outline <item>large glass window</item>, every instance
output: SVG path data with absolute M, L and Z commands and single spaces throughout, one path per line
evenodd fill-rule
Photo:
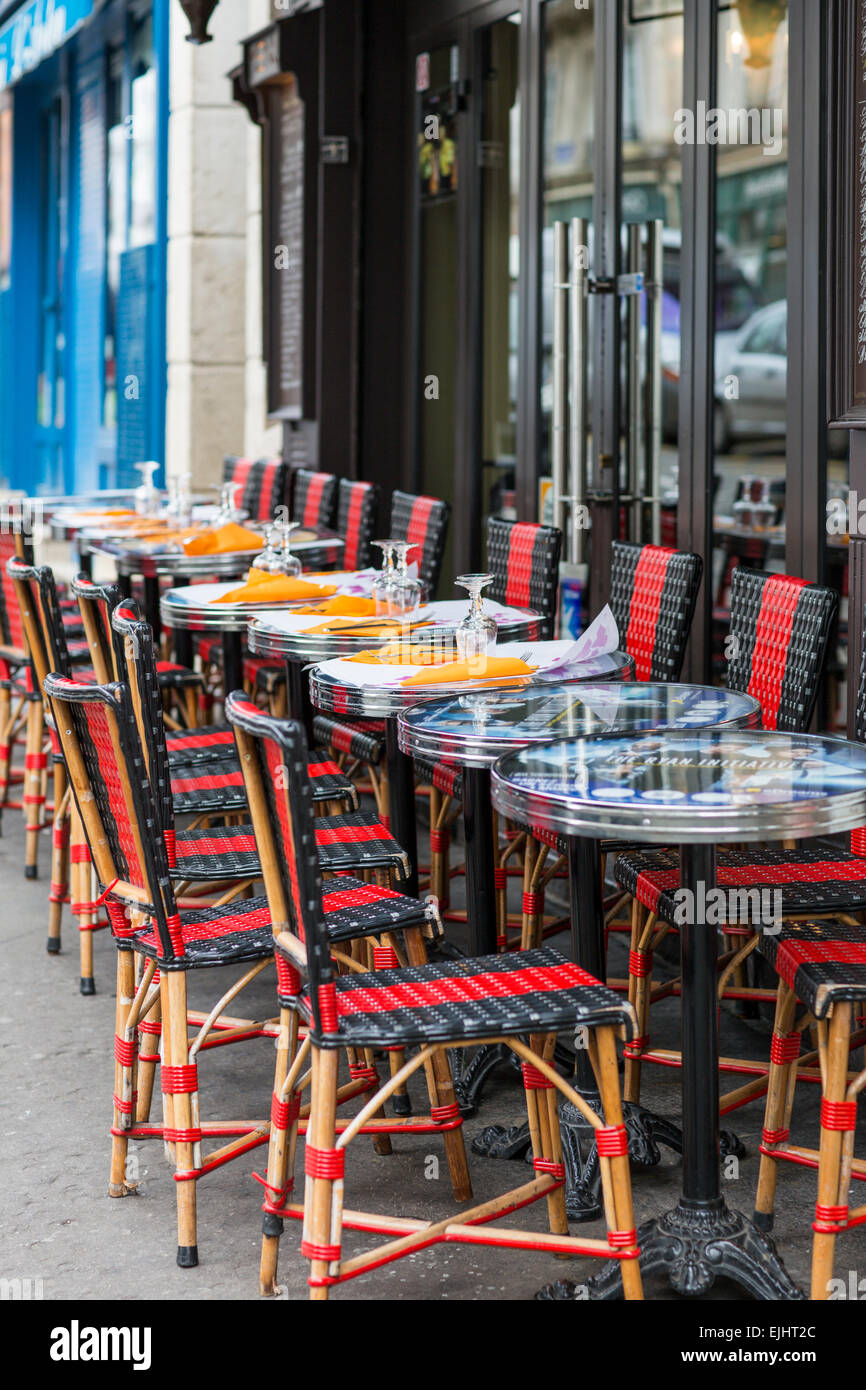
M 133 247 L 152 243 L 156 238 L 155 201 L 156 173 L 156 69 L 154 63 L 152 20 L 148 18 L 139 25 L 133 37 L 131 52 L 131 97 L 130 120 L 131 137 L 130 216 L 129 244 Z
M 785 504 L 787 380 L 787 234 L 788 27 L 785 3 L 767 7 L 731 8 L 720 12 L 718 22 L 718 110 L 706 113 L 706 130 L 694 133 L 717 142 L 716 255 L 714 545 L 711 570 L 714 604 L 714 662 L 717 675 L 723 672 L 730 576 L 735 564 L 782 572 L 785 568 Z
M 104 372 L 103 425 L 113 429 L 117 422 L 116 350 L 117 308 L 120 278 L 121 255 L 126 248 L 127 234 L 129 133 L 129 126 L 124 114 L 123 50 L 113 50 L 109 55 L 106 100 L 107 143 L 106 260 L 106 276 L 104 322 Z
M 482 456 L 484 469 L 483 504 L 485 514 L 514 516 L 515 445 L 518 375 L 518 289 L 520 269 L 519 213 L 520 183 L 519 15 L 514 15 L 481 31 L 483 83 L 481 121 L 482 270 L 483 278 L 482 371 L 483 375 Z
M 540 386 L 541 442 L 540 474 L 544 480 L 552 473 L 551 440 L 553 397 L 554 242 L 553 223 L 579 217 L 592 219 L 593 202 L 594 58 L 594 23 L 591 7 L 576 8 L 572 0 L 549 0 L 543 9 L 544 63 L 543 75 L 542 232 L 541 279 L 542 331 Z
M 12 187 L 13 145 L 12 141 L 13 121 L 12 107 L 4 97 L 0 97 L 0 292 L 8 288 L 10 279 L 12 240 Z

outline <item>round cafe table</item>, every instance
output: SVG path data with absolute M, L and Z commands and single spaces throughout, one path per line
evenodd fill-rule
M 249 650 L 256 655 L 282 660 L 286 663 L 288 707 L 292 716 L 303 723 L 312 744 L 312 705 L 317 701 L 304 677 L 304 667 L 356 654 L 381 643 L 365 634 L 362 622 L 355 634 L 345 632 L 313 633 L 300 630 L 291 614 L 277 613 L 254 616 L 248 623 L 247 638 Z M 397 737 L 396 714 L 403 704 L 399 698 L 389 710 L 389 700 L 364 682 L 364 672 L 372 669 L 359 664 L 348 667 L 353 680 L 333 680 L 333 705 L 324 702 L 319 708 L 342 715 L 385 720 L 386 730 L 386 754 L 389 788 L 390 824 L 392 833 L 407 854 L 411 868 L 404 891 L 417 896 L 417 842 L 412 761 L 400 750 Z M 466 611 L 465 601 L 425 604 L 422 609 L 427 625 L 408 640 L 446 645 Z M 495 614 L 499 642 L 539 639 L 544 621 L 535 611 L 485 604 L 485 610 Z M 327 682 L 322 682 L 322 701 L 328 701 Z M 415 692 L 415 699 L 422 698 L 423 692 Z
M 87 529 L 78 534 L 79 549 L 113 559 L 122 585 L 135 576 L 143 577 L 146 615 L 158 640 L 161 628 L 159 578 L 169 576 L 182 586 L 195 578 L 210 577 L 232 579 L 245 573 L 259 552 L 252 550 L 190 556 L 181 549 L 160 549 L 158 540 L 138 541 L 100 530 Z M 345 545 L 344 540 L 326 528 L 316 527 L 295 532 L 292 537 L 292 550 L 301 560 L 305 570 L 312 570 L 338 562 Z M 180 654 L 178 659 L 189 665 Z
M 614 838 L 680 846 L 681 884 L 693 905 L 702 904 L 716 883 L 716 844 L 801 838 L 851 829 L 866 822 L 866 745 L 810 735 L 725 729 L 647 734 L 637 737 L 603 736 L 529 748 L 504 756 L 492 770 L 492 800 L 499 812 L 584 841 Z M 785 1271 L 772 1243 L 747 1217 L 728 1208 L 720 1186 L 717 961 L 717 928 L 701 922 L 698 905 L 680 931 L 681 966 L 683 1165 L 679 1204 L 638 1231 L 642 1273 L 666 1272 L 676 1291 L 691 1295 L 707 1293 L 718 1277 L 728 1277 L 757 1299 L 800 1299 L 804 1297 Z M 591 894 L 577 896 L 578 922 L 577 941 L 591 940 L 598 931 L 598 899 Z M 609 1266 L 589 1284 L 591 1298 L 620 1297 L 619 1271 Z M 570 1285 L 554 1285 L 546 1297 L 575 1297 Z
M 321 710 L 341 716 L 384 720 L 386 725 L 386 750 L 388 757 L 390 824 L 395 838 L 406 851 L 413 866 L 413 887 L 405 891 L 417 893 L 417 842 L 415 795 L 411 752 L 400 739 L 398 717 L 410 706 L 429 701 L 441 702 L 444 695 L 472 697 L 473 684 L 464 682 L 450 687 L 440 682 L 427 687 L 384 686 L 364 680 L 375 668 L 336 661 L 319 664 L 310 672 L 310 695 L 313 704 Z M 494 870 L 489 775 L 470 767 L 464 776 L 464 825 L 466 848 L 467 897 L 473 908 L 469 916 L 470 951 L 474 956 L 496 951 Z M 550 682 L 575 682 L 602 679 L 625 681 L 633 675 L 633 659 L 619 651 L 584 662 L 555 667 L 555 674 L 538 671 L 520 685 Z M 513 679 L 486 691 L 486 698 L 506 697 L 515 690 Z M 516 632 L 511 640 L 525 640 L 527 632 Z
M 177 659 L 186 665 L 190 665 L 192 656 L 191 635 L 197 632 L 217 636 L 222 640 L 224 683 L 225 692 L 241 689 L 243 685 L 243 636 L 251 619 L 260 614 L 286 611 L 311 604 L 308 598 L 295 604 L 242 602 L 227 604 L 216 601 L 239 584 L 230 582 L 183 586 L 165 591 L 160 597 L 160 612 L 162 623 L 174 631 Z M 323 583 L 336 586 L 337 590 L 357 579 L 357 571 L 329 573 Z M 248 552 L 244 569 L 250 568 L 250 556 Z
M 548 755 L 558 766 L 570 767 L 574 739 L 604 733 L 632 734 L 659 729 L 750 728 L 759 724 L 760 706 L 752 696 L 730 690 L 675 683 L 629 682 L 610 684 L 593 681 L 587 684 L 537 685 L 527 690 L 482 692 L 416 705 L 399 716 L 400 745 L 413 756 L 456 763 L 464 769 L 464 784 L 483 779 L 484 793 L 478 798 L 490 806 L 490 768 L 497 759 L 516 749 L 562 739 Z M 605 973 L 601 867 L 599 841 L 567 839 L 565 845 L 569 867 L 573 957 L 600 979 Z M 568 1213 L 573 1219 L 590 1219 L 600 1212 L 599 1169 L 582 1163 L 580 1114 L 575 1109 L 568 1131 L 563 1133 L 567 1173 L 566 1198 Z M 651 1166 L 659 1161 L 658 1142 L 681 1151 L 680 1130 L 638 1105 L 624 1107 L 632 1157 Z M 482 1089 L 498 1065 L 509 1060 L 504 1048 L 482 1048 L 467 1058 L 456 1083 L 461 1106 L 468 1114 L 476 1109 Z M 521 1157 L 530 1142 L 527 1128 L 490 1125 L 473 1142 L 473 1151 L 492 1157 Z M 588 1098 L 596 1093 L 595 1080 L 584 1053 L 576 1053 L 576 1085 Z M 467 848 L 467 901 L 470 923 L 483 896 L 472 883 Z M 582 913 L 575 908 L 578 893 L 593 899 Z M 483 952 L 496 950 L 488 935 L 483 941 Z M 472 943 L 470 954 L 482 954 L 482 946 Z M 579 925 L 588 933 L 582 940 L 577 937 Z

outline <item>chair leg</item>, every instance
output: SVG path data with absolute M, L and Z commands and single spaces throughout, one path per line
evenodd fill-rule
M 559 1166 L 564 1172 L 556 1090 L 552 1082 L 524 1062 L 522 1072 L 535 1171 L 545 1171 L 540 1165 Z M 552 1190 L 547 1197 L 548 1219 L 551 1234 L 568 1234 L 564 1185 Z M 546 1048 L 551 1056 L 545 1056 L 546 1039 L 544 1035 L 530 1035 L 529 1047 L 546 1061 L 551 1062 L 553 1047 Z
M 770 1066 L 762 1136 L 761 1155 L 755 1206 L 755 1224 L 765 1231 L 772 1230 L 776 1186 L 779 1164 L 769 1146 L 786 1141 L 789 1135 L 787 1119 L 788 1100 L 796 1067 L 793 1061 L 775 1060 L 776 1050 L 771 1048 Z M 786 1038 L 792 1029 L 796 1007 L 796 997 L 790 987 L 780 981 L 777 997 L 773 1032 L 775 1037 Z
M 632 898 L 632 930 L 629 963 L 629 997 L 637 1017 L 637 1036 L 627 1043 L 624 1049 L 624 1096 L 627 1101 L 636 1104 L 640 1102 L 641 1068 L 641 1054 L 649 1039 L 650 1005 L 652 982 L 652 956 L 651 941 L 655 920 L 654 914 L 647 914 L 637 899 Z
M 606 1026 L 591 1030 L 590 1057 L 598 1083 L 606 1128 L 623 1128 L 623 1116 L 614 1027 Z M 602 1159 L 602 1186 L 606 1190 L 604 1165 L 609 1164 L 610 1192 L 605 1191 L 605 1205 L 608 1230 L 618 1232 L 621 1240 L 623 1233 L 635 1234 L 635 1224 L 627 1148 L 627 1140 L 624 1144 L 624 1153 Z M 643 1296 L 641 1274 L 637 1259 L 622 1259 L 620 1265 L 625 1300 L 641 1300 Z
M 441 1110 L 448 1108 L 455 1119 L 458 1112 L 453 1080 L 447 1053 L 439 1048 L 425 1066 L 430 1104 Z M 468 1168 L 462 1124 L 459 1128 L 443 1131 L 443 1139 L 455 1201 L 462 1202 L 472 1198 L 472 1186 Z M 427 964 L 427 954 L 422 935 L 417 929 L 405 932 L 406 952 L 409 966 Z
M 51 885 L 49 895 L 49 928 L 46 950 L 51 954 L 60 953 L 63 907 L 69 888 L 70 795 L 67 784 L 65 764 L 55 761 L 53 770 L 54 780 L 54 804 L 55 808 L 52 831 L 52 858 Z
M 289 1068 L 297 1053 L 298 1031 L 298 1017 L 295 1011 L 282 1008 L 276 1059 L 266 1182 L 266 1206 L 281 1207 L 289 1194 L 297 1140 L 300 1093 L 295 1090 L 286 1101 L 280 1100 Z M 283 1218 L 273 1211 L 264 1211 L 262 1228 L 263 1233 L 260 1270 L 260 1292 L 267 1297 L 277 1294 L 277 1274 L 280 1239 L 283 1228 Z
M 161 1004 L 158 999 L 156 1003 L 139 1025 L 139 1092 L 136 1118 L 139 1123 L 145 1123 L 149 1120 L 154 1086 L 156 1064 L 160 1061 L 159 1053 L 160 1039 L 162 1031 L 161 1014 Z M 159 984 L 158 971 L 154 979 L 154 984 Z
M 23 800 L 26 826 L 25 877 L 34 880 L 38 874 L 38 844 L 45 799 L 42 782 L 42 778 L 46 757 L 43 747 L 44 731 L 44 712 L 41 700 L 32 699 L 28 702 L 26 732 L 25 773 Z
M 339 1263 L 341 1256 L 341 1229 L 339 1215 L 335 1215 L 333 1196 L 334 1178 L 308 1175 L 305 1185 L 305 1203 L 302 1254 L 311 1261 L 309 1281 L 311 1300 L 322 1301 L 328 1298 L 327 1278 L 330 1264 Z M 337 1050 L 312 1048 L 311 1106 L 307 1134 L 307 1147 L 320 1151 L 334 1151 L 335 1135 L 339 1054 Z M 305 1158 L 305 1166 L 309 1169 L 309 1160 Z
M 825 1125 L 825 1104 L 837 1105 L 846 1099 L 852 1007 L 848 1002 L 834 1005 L 830 1022 L 824 1085 L 822 1089 L 822 1110 L 816 1215 L 816 1224 L 832 1225 L 836 1218 L 827 1212 L 828 1208 L 835 1212 L 848 1211 L 847 1191 L 840 1191 L 843 1147 L 843 1130 Z M 836 1235 L 835 1231 L 816 1231 L 813 1238 L 811 1297 L 813 1301 L 827 1300 L 832 1277 Z
M 162 1007 L 164 1059 L 161 1075 L 162 1090 L 172 1096 L 172 1128 L 169 1136 L 175 1147 L 175 1163 L 177 1174 L 191 1174 L 197 1167 L 195 1151 L 200 1144 L 193 1137 L 198 1120 L 198 1100 L 197 1085 L 186 1070 L 189 1066 L 186 977 L 182 971 L 162 972 L 160 984 Z M 177 1264 L 184 1268 L 196 1267 L 198 1263 L 196 1212 L 196 1178 L 186 1177 L 176 1182 L 178 1243 Z M 185 1074 L 179 1074 L 176 1069 L 184 1069 Z
M 134 1191 L 135 1185 L 127 1182 L 128 1130 L 133 1122 L 136 1110 L 135 1078 L 136 1072 L 134 1056 L 124 1057 L 122 1047 L 125 1037 L 126 1023 L 136 993 L 135 972 L 135 956 L 131 950 L 117 949 L 117 959 L 115 1025 L 115 1075 L 114 1116 L 109 1191 L 111 1197 L 124 1197 Z
M 12 711 L 12 696 L 8 685 L 4 682 L 0 687 L 0 807 L 4 806 L 8 795 L 14 728 L 14 717 Z

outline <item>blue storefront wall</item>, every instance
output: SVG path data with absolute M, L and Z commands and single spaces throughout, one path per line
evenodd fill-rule
M 108 255 L 109 190 L 108 106 L 109 71 L 128 111 L 131 87 L 131 36 L 147 19 L 151 6 L 143 0 L 115 0 L 94 10 L 75 35 L 6 90 L 13 109 L 12 239 L 11 273 L 0 297 L 0 482 L 31 492 L 72 492 L 139 482 L 133 464 L 145 458 L 163 460 L 165 421 L 165 312 L 168 25 L 167 6 L 159 0 L 154 9 L 152 42 L 156 97 L 153 160 L 153 205 L 148 244 L 133 236 L 131 183 L 126 184 L 127 245 L 118 247 L 116 226 L 112 249 L 117 296 L 110 349 Z M 0 64 L 3 58 L 4 11 L 0 6 Z M 141 212 L 141 178 L 135 183 Z M 37 6 L 50 6 L 53 0 L 35 0 Z

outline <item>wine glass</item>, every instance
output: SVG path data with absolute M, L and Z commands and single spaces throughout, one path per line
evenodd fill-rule
M 238 494 L 242 485 L 231 480 L 220 485 L 220 506 L 218 514 L 214 520 L 214 524 L 219 525 L 230 523 L 238 523 L 242 520 L 243 514 L 238 504 Z
M 134 492 L 135 510 L 138 515 L 145 517 L 153 517 L 159 514 L 161 506 L 161 493 L 155 486 L 154 477 L 161 464 L 157 461 L 148 461 L 135 464 L 136 470 L 142 474 L 142 482 Z
M 409 551 L 419 548 L 417 543 L 395 541 L 391 543 L 396 567 L 390 585 L 390 613 L 395 616 L 401 616 L 411 613 L 421 605 L 421 586 L 418 580 L 411 577 L 408 572 L 407 559 Z
M 181 529 L 188 527 L 191 523 L 192 517 L 192 503 L 190 489 L 191 473 L 186 472 L 173 476 L 169 481 L 169 497 L 166 510 L 169 524 Z
M 390 594 L 394 573 L 394 541 L 389 539 L 371 542 L 382 551 L 383 561 L 381 570 L 374 580 L 372 586 L 372 596 L 375 602 L 377 616 L 386 616 L 390 614 Z
M 455 577 L 455 584 L 466 589 L 469 595 L 469 611 L 456 630 L 455 637 L 458 660 L 466 662 L 472 673 L 474 668 L 483 673 L 486 662 L 486 654 L 490 646 L 495 645 L 497 632 L 496 625 L 492 618 L 486 616 L 483 609 L 483 590 L 495 577 L 490 574 L 472 574 Z
M 290 577 L 298 577 L 302 570 L 301 560 L 291 552 L 291 534 L 300 524 L 296 522 L 286 521 L 272 524 L 267 531 L 267 545 L 253 561 L 252 567 L 266 571 L 267 573 Z

